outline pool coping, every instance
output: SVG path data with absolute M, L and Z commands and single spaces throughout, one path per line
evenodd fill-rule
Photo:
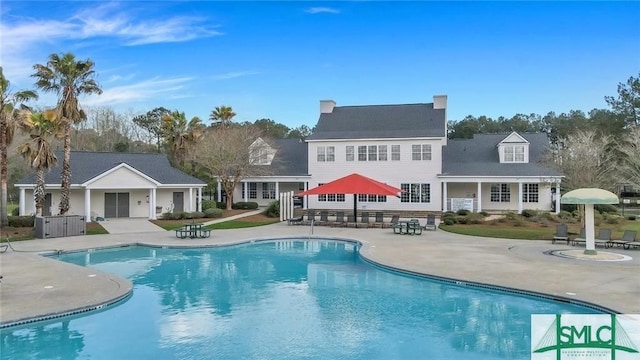
M 55 255 L 58 251 L 73 252 L 131 246 L 142 246 L 166 248 L 206 248 L 227 246 L 265 241 L 292 240 L 336 240 L 360 244 L 360 256 L 366 261 L 382 268 L 402 273 L 445 281 L 453 284 L 471 286 L 515 293 L 575 304 L 611 313 L 622 313 L 617 307 L 578 297 L 574 298 L 560 295 L 552 291 L 546 292 L 524 286 L 512 286 L 493 282 L 479 281 L 462 276 L 458 277 L 452 277 L 438 272 L 416 271 L 414 267 L 387 261 L 379 253 L 377 248 L 383 243 L 365 240 L 353 235 L 368 235 L 373 234 L 380 235 L 380 228 L 375 232 L 359 229 L 349 232 L 342 231 L 338 234 L 330 234 L 328 230 L 319 231 L 325 234 L 305 234 L 301 235 L 299 230 L 296 235 L 286 234 L 274 236 L 250 237 L 242 236 L 238 238 L 221 241 L 204 242 L 200 241 L 167 241 L 168 236 L 162 236 L 151 241 L 144 239 L 133 241 L 121 242 L 119 238 L 112 236 L 115 241 L 94 242 L 93 246 L 89 246 L 85 243 L 81 246 L 75 246 L 68 250 L 42 251 L 37 252 L 37 256 Z M 0 328 L 6 328 L 20 325 L 93 310 L 99 310 L 106 306 L 110 306 L 125 301 L 131 294 L 131 290 L 123 289 L 108 296 L 94 301 L 88 300 L 84 302 L 84 306 L 61 307 L 59 311 L 42 313 L 32 308 L 27 315 L 16 318 L 7 319 L 3 316 L 0 322 Z M 413 242 L 422 242 L 426 238 L 421 236 L 400 238 L 386 235 L 384 241 L 392 239 Z M 394 249 L 402 248 L 402 243 L 392 245 Z M 276 224 L 273 229 L 289 229 Z M 451 234 L 440 231 L 438 236 L 442 236 Z M 548 243 L 546 247 L 558 248 Z M 83 297 L 83 292 L 79 290 L 79 296 Z M 507 246 L 508 251 L 512 250 L 512 246 Z M 121 279 L 125 284 L 129 280 Z M 4 279 L 0 289 L 4 286 Z M 636 293 L 640 289 L 633 289 Z M 3 254 L 1 259 L 5 259 Z M 223 232 L 229 234 L 232 232 Z

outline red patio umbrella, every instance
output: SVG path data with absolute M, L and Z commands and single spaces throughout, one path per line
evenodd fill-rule
M 334 194 L 354 194 L 354 218 L 357 218 L 357 194 L 377 195 L 398 196 L 402 191 L 401 189 L 394 187 L 365 176 L 354 173 L 341 178 L 340 178 L 303 192 L 297 193 L 296 196 Z

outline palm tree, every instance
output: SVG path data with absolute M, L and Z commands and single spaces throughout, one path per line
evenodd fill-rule
M 163 116 L 162 121 L 162 127 L 164 138 L 167 144 L 172 164 L 177 165 L 184 170 L 184 163 L 185 159 L 192 150 L 192 148 L 203 135 L 204 126 L 198 117 L 194 117 L 187 123 L 184 112 L 174 111 Z
M 210 120 L 214 123 L 219 123 L 222 128 L 228 128 L 231 123 L 231 119 L 236 116 L 236 114 L 231 107 L 225 106 L 223 105 L 219 107 L 215 107 L 212 111 L 210 115 Z
M 30 166 L 36 170 L 36 185 L 34 189 L 34 198 L 36 205 L 36 216 L 42 216 L 45 200 L 45 172 L 57 164 L 57 158 L 54 153 L 51 145 L 49 139 L 54 136 L 59 137 L 64 137 L 63 124 L 56 116 L 56 111 L 49 111 L 39 113 L 31 114 L 27 121 L 22 122 L 21 127 L 24 131 L 29 133 L 30 137 L 28 141 L 18 147 L 18 151 L 24 158 L 28 160 Z
M 28 114 L 27 108 L 23 104 L 17 105 L 39 97 L 34 91 L 28 90 L 24 90 L 12 93 L 10 90 L 10 82 L 4 76 L 2 67 L 0 67 L 0 180 L 1 184 L 0 217 L 0 224 L 4 226 L 8 225 L 7 196 L 7 177 L 8 172 L 7 165 L 7 157 L 8 147 L 11 143 L 16 125 L 20 120 L 20 118 Z
M 61 178 L 61 197 L 59 206 L 60 214 L 65 215 L 69 209 L 70 184 L 71 178 L 70 157 L 72 124 L 76 124 L 86 119 L 86 113 L 79 108 L 78 96 L 85 94 L 101 94 L 102 90 L 94 78 L 94 64 L 90 59 L 77 61 L 72 53 L 60 54 L 51 54 L 46 65 L 38 64 L 34 65 L 36 73 L 31 76 L 36 77 L 36 86 L 46 92 L 55 92 L 59 97 L 56 109 L 58 120 L 62 122 L 64 129 L 63 162 Z

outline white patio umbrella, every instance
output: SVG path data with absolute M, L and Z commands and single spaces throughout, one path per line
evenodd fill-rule
M 597 188 L 581 188 L 565 193 L 561 198 L 561 204 L 581 204 L 585 206 L 585 229 L 586 245 L 585 254 L 595 255 L 597 253 L 595 249 L 595 237 L 594 214 L 594 204 L 619 204 L 619 199 L 615 194 L 609 191 Z

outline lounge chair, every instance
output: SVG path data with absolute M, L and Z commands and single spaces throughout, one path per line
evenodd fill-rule
M 343 211 L 340 211 L 336 212 L 336 219 L 335 221 L 331 223 L 331 226 L 341 227 L 345 227 L 347 225 L 345 219 L 345 215 Z
M 356 224 L 356 227 L 361 228 L 368 228 L 370 224 L 369 221 L 369 213 L 367 212 L 363 212 L 361 215 L 361 222 Z
M 8 247 L 8 245 L 4 244 L 5 245 L 0 245 L 0 253 L 5 253 L 7 251 Z
M 595 238 L 595 246 L 600 245 L 601 245 L 606 247 L 607 245 L 606 244 L 611 241 L 611 236 L 612 230 L 610 229 L 600 229 L 597 236 Z
M 375 221 L 372 225 L 373 227 L 377 227 L 382 228 L 384 225 L 384 216 L 383 212 L 376 212 L 375 215 Z
M 324 210 L 320 211 L 320 217 L 319 221 L 316 221 L 315 224 L 318 225 L 326 225 L 329 223 L 328 216 L 328 211 Z
M 303 216 L 296 216 L 298 217 L 294 217 L 287 220 L 288 225 L 301 225 L 303 222 Z
M 631 243 L 636 242 L 636 238 L 637 232 L 636 230 L 625 230 L 621 239 L 619 240 L 612 240 L 606 243 L 604 247 L 613 247 L 614 245 L 619 247 L 622 246 L 624 247 L 626 243 Z
M 557 241 L 566 241 L 566 242 L 568 246 L 570 242 L 570 239 L 568 233 L 568 227 L 566 224 L 562 223 L 563 224 L 558 224 L 556 227 L 556 231 L 551 242 L 554 243 Z
M 306 219 L 303 223 L 306 225 L 310 225 L 314 223 L 315 223 L 315 210 L 308 210 Z
M 428 214 L 427 217 L 427 221 L 424 227 L 425 230 L 431 230 L 436 231 L 437 229 L 436 223 L 436 219 L 435 215 L 431 214 Z
M 574 246 L 580 243 L 586 243 L 586 239 L 585 230 L 584 228 L 581 228 L 580 233 L 577 237 L 572 240 L 571 241 L 571 245 Z
M 399 224 L 399 215 L 393 215 L 390 222 L 388 223 L 383 223 L 383 228 L 393 228 L 398 226 Z
M 357 224 L 356 219 L 354 215 L 347 215 L 347 219 L 346 224 L 347 227 L 357 227 Z

